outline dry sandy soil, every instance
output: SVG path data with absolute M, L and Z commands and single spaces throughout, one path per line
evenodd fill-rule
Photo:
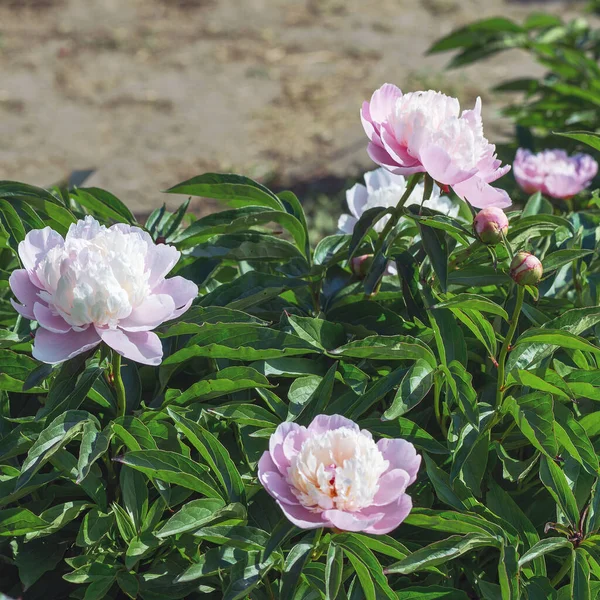
M 490 87 L 505 78 L 539 71 L 524 56 L 507 54 L 459 72 L 444 72 L 447 55 L 425 57 L 425 51 L 435 39 L 476 18 L 503 14 L 518 19 L 542 8 L 569 16 L 576 5 L 563 2 L 505 2 L 501 0 L 213 0 L 0 0 L 0 179 L 15 179 L 39 185 L 53 184 L 74 169 L 96 168 L 88 184 L 108 188 L 141 214 L 166 201 L 173 207 L 181 198 L 162 195 L 159 190 L 206 171 L 234 171 L 281 187 L 354 176 L 371 167 L 358 114 L 360 104 L 379 84 L 390 80 L 406 90 L 434 88 L 456 95 L 470 104 L 478 94 L 483 96 L 486 133 L 492 141 L 507 135 L 507 125 L 498 117 L 499 100 L 489 93 Z M 195 209 L 201 211 L 210 207 L 198 200 Z

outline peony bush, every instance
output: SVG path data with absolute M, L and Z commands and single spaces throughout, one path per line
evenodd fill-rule
M 158 208 L 141 224 L 119 199 L 99 188 L 42 189 L 18 182 L 0 182 L 0 592 L 9 598 L 80 599 L 372 600 L 587 599 L 600 594 L 600 485 L 599 481 L 600 401 L 599 213 L 593 193 L 596 161 L 580 152 L 599 143 L 593 133 L 573 133 L 574 157 L 552 150 L 536 157 L 526 151 L 513 152 L 515 178 L 530 197 L 514 203 L 502 186 L 511 176 L 484 135 L 480 103 L 461 114 L 457 100 L 433 91 L 404 93 L 387 83 L 361 109 L 366 149 L 378 166 L 347 192 L 348 215 L 340 206 L 339 229 L 312 246 L 302 204 L 291 191 L 274 192 L 242 175 L 208 173 L 173 186 L 167 193 L 221 200 L 223 211 L 199 218 L 187 212 L 189 200 L 174 212 Z

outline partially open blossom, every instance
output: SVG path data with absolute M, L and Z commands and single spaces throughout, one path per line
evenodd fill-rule
M 363 103 L 361 114 L 362 124 L 369 139 L 368 152 L 373 160 L 393 173 L 404 176 L 425 171 L 437 182 L 452 187 L 458 196 L 479 209 L 489 206 L 506 207 L 512 202 L 506 192 L 488 185 L 509 171 L 510 166 L 502 166 L 495 153 L 495 147 L 484 137 L 481 115 L 481 100 L 477 99 L 474 109 L 460 112 L 459 100 L 431 90 L 404 94 L 394 85 L 386 84 L 374 92 L 370 101 Z
M 362 531 L 375 534 L 384 534 L 393 530 L 406 518 L 412 507 L 411 498 L 404 492 L 416 479 L 421 459 L 411 443 L 401 439 L 383 439 L 376 443 L 368 431 L 360 429 L 356 423 L 340 415 L 318 415 L 307 428 L 291 422 L 281 423 L 269 440 L 269 450 L 262 455 L 258 465 L 258 477 L 265 489 L 276 501 L 288 519 L 297 526 L 305 529 L 332 527 L 347 531 Z
M 391 208 L 396 206 L 406 190 L 407 184 L 405 177 L 391 173 L 382 167 L 364 174 L 365 185 L 358 183 L 346 191 L 346 199 L 350 214 L 341 214 L 338 223 L 338 228 L 345 233 L 352 233 L 355 225 L 366 210 L 377 207 Z M 423 204 L 426 207 L 451 216 L 458 214 L 458 207 L 450 198 L 440 195 L 440 188 L 434 184 L 430 198 Z M 403 206 L 420 205 L 423 199 L 424 183 L 419 182 Z M 390 218 L 389 213 L 375 223 L 374 228 L 376 232 L 381 232 Z
M 516 254 L 513 259 L 510 266 L 510 276 L 517 284 L 523 286 L 528 285 L 535 286 L 540 282 L 543 274 L 543 267 L 541 261 L 531 253 L 521 251 Z
M 496 207 L 487 207 L 479 212 L 476 216 L 473 222 L 473 228 L 480 241 L 486 244 L 493 245 L 500 243 L 504 234 L 505 236 L 509 226 L 509 222 L 507 217 L 503 210 Z
M 352 258 L 350 262 L 350 266 L 353 274 L 362 279 L 366 276 L 373 262 L 374 257 L 371 253 L 371 255 L 364 255 Z
M 107 228 L 88 216 L 71 226 L 65 238 L 50 228 L 30 231 L 19 245 L 18 252 L 24 268 L 13 272 L 9 280 L 10 286 L 19 303 L 12 301 L 16 310 L 25 317 L 38 322 L 32 355 L 42 362 L 53 364 L 67 360 L 104 342 L 121 355 L 139 363 L 157 365 L 162 360 L 162 347 L 159 337 L 151 331 L 163 322 L 178 316 L 187 310 L 198 293 L 197 285 L 180 276 L 164 279 L 178 261 L 180 254 L 173 246 L 155 245 L 149 234 L 137 227 L 121 224 Z
M 338 229 L 345 233 L 352 234 L 355 226 L 364 212 L 372 208 L 380 207 L 389 208 L 396 207 L 406 190 L 407 184 L 405 177 L 391 173 L 382 167 L 364 174 L 365 185 L 358 183 L 346 191 L 346 200 L 350 214 L 345 213 L 341 215 L 338 221 Z M 426 207 L 454 217 L 458 212 L 459 208 L 456 203 L 446 196 L 440 196 L 440 188 L 434 184 L 430 198 L 423 204 Z M 421 205 L 424 191 L 424 183 L 419 183 L 405 202 L 403 206 L 416 205 Z M 373 229 L 380 234 L 392 215 L 386 214 L 374 224 Z M 369 267 L 357 259 L 353 259 L 352 268 L 353 272 L 358 275 L 365 274 L 358 272 L 359 268 Z M 386 274 L 396 275 L 397 270 L 393 262 L 390 262 L 386 270 Z
M 533 154 L 528 150 L 519 148 L 513 166 L 515 179 L 523 190 L 527 193 L 533 193 L 537 191 L 554 198 L 567 199 L 575 195 L 588 187 L 598 171 L 598 163 L 589 155 L 581 153 L 569 157 L 564 150 L 554 149 L 546 150 L 537 154 Z

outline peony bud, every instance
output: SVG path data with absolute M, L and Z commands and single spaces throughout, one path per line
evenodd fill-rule
M 362 280 L 366 276 L 372 264 L 373 260 L 373 255 L 363 255 L 358 257 L 352 258 L 350 262 L 350 266 L 353 274 Z
M 532 254 L 523 251 L 516 254 L 513 259 L 510 266 L 510 276 L 517 284 L 522 286 L 529 285 L 536 286 L 540 281 L 543 274 L 543 267 L 541 261 Z
M 501 243 L 503 234 L 506 235 L 509 224 L 508 219 L 503 211 L 496 207 L 487 207 L 480 211 L 474 219 L 473 226 L 475 232 L 481 242 L 490 245 Z

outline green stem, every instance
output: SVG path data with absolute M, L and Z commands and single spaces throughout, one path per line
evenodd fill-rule
M 126 409 L 126 396 L 125 389 L 121 375 L 121 355 L 113 350 L 112 353 L 112 371 L 117 399 L 117 418 L 125 415 Z
M 556 587 L 570 570 L 572 566 L 572 560 L 569 556 L 564 562 L 561 568 L 554 578 L 552 579 L 551 584 L 552 587 Z
M 511 320 L 509 330 L 504 340 L 500 353 L 498 361 L 498 373 L 496 397 L 496 410 L 500 408 L 502 403 L 505 383 L 505 364 L 507 355 L 517 326 L 523 303 L 525 290 L 524 286 L 517 285 L 517 293 L 515 306 Z
M 375 253 L 376 256 L 381 249 L 387 236 L 397 223 L 401 216 L 403 206 L 410 196 L 421 178 L 422 174 L 418 173 L 410 178 L 408 182 L 407 187 L 403 195 L 394 209 L 389 220 L 380 235 L 377 242 L 374 255 Z
M 441 407 L 441 387 L 440 378 L 436 372 L 434 379 L 434 407 L 436 419 L 442 433 L 446 438 L 448 432 L 444 422 Z

